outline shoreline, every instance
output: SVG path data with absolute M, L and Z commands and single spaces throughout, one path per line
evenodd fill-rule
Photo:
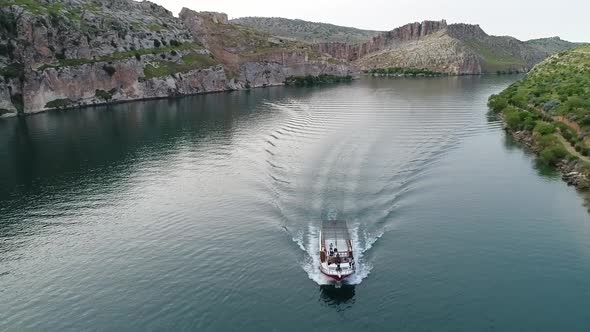
M 283 83 L 269 85 L 252 87 L 245 89 L 232 89 L 216 90 L 193 93 L 189 94 L 173 95 L 158 97 L 151 97 L 134 99 L 118 100 L 89 104 L 68 106 L 56 108 L 45 109 L 35 112 L 11 113 L 1 115 L 0 120 L 5 119 L 19 117 L 27 117 L 48 112 L 62 111 L 81 110 L 93 107 L 102 106 L 106 106 L 123 104 L 136 102 L 157 100 L 174 99 L 201 95 L 212 94 L 231 93 L 237 91 L 247 91 L 255 89 L 259 89 L 273 87 L 289 86 Z
M 584 165 L 577 159 L 571 159 L 563 158 L 556 163 L 553 167 L 559 172 L 563 181 L 567 183 L 568 186 L 573 186 L 582 193 L 590 193 L 590 181 L 584 173 Z M 533 132 L 524 130 L 516 131 L 510 130 L 507 126 L 502 116 L 501 118 L 504 125 L 503 130 L 517 142 L 525 147 L 525 148 L 534 153 L 537 158 L 539 157 L 540 149 L 535 139 Z M 587 197 L 586 199 L 590 204 L 590 201 Z
M 362 72 L 362 76 L 368 77 L 383 78 L 443 78 L 448 77 L 485 76 L 502 76 L 523 75 L 529 72 L 524 72 L 500 74 L 487 72 L 477 73 L 464 73 L 458 74 L 446 73 L 430 74 L 432 75 L 422 74 L 413 75 L 411 74 L 379 74 L 366 72 Z
M 44 109 L 37 112 L 7 113 L 0 115 L 0 120 L 18 117 L 24 117 L 55 111 L 80 110 L 92 107 L 114 105 L 144 101 L 170 99 L 209 94 L 224 93 L 230 93 L 236 91 L 248 91 L 254 89 L 258 89 L 272 87 L 295 87 L 293 86 L 301 87 L 308 86 L 304 85 L 287 84 L 283 82 L 281 83 L 271 84 L 251 87 L 246 89 L 229 89 L 206 91 L 188 94 L 164 96 L 121 100 L 114 100 L 89 104 L 77 104 L 70 106 Z M 492 73 L 466 74 L 454 74 L 432 75 L 428 76 L 422 75 L 418 75 L 414 76 L 410 75 L 395 75 L 389 74 L 379 75 L 375 75 L 368 73 L 360 73 L 360 75 L 355 76 L 349 81 L 337 82 L 321 84 L 316 85 L 328 85 L 353 82 L 361 77 L 382 78 L 414 78 L 418 79 L 433 78 L 446 78 L 472 76 L 486 76 L 490 75 L 505 76 Z
M 174 99 L 193 96 L 212 94 L 231 93 L 237 91 L 249 91 L 255 89 L 260 89 L 274 87 L 300 87 L 323 86 L 344 83 L 350 83 L 360 78 L 358 75 L 353 75 L 349 80 L 345 80 L 338 82 L 328 82 L 309 85 L 288 84 L 287 82 L 254 86 L 242 89 L 235 89 L 231 88 L 220 90 L 213 90 L 187 94 L 172 95 L 157 97 L 153 97 L 119 100 L 114 100 L 89 104 L 75 104 L 71 106 L 67 106 L 45 109 L 34 112 L 11 113 L 7 113 L 0 115 L 0 120 L 5 119 L 19 117 L 26 117 L 44 113 L 57 111 L 80 110 L 97 106 L 105 106 L 122 104 L 135 102 L 155 100 Z

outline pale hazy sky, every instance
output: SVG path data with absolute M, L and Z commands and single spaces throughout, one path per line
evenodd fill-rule
M 488 34 L 499 35 L 510 35 L 523 40 L 543 37 L 558 36 L 571 41 L 590 41 L 590 0 L 488 0 L 484 1 L 464 0 L 441 1 L 437 0 L 345 0 L 333 1 L 317 0 L 273 1 L 251 0 L 207 0 L 203 1 L 185 0 L 151 0 L 169 9 L 177 16 L 183 6 L 198 11 L 218 11 L 227 13 L 230 18 L 249 16 L 261 16 L 293 18 L 375 30 L 389 30 L 404 24 L 417 21 L 446 19 L 450 23 L 466 23 L 479 24 Z

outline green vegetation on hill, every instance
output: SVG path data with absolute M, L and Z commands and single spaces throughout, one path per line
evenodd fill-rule
M 543 52 L 550 54 L 554 54 L 580 46 L 584 44 L 565 41 L 558 37 L 551 37 L 549 38 L 544 38 L 529 40 L 525 42 L 527 44 Z
M 0 68 L 0 76 L 2 76 L 5 78 L 21 78 L 24 74 L 24 69 L 22 65 L 17 63 L 14 63 L 2 68 Z
M 255 29 L 250 27 L 233 24 L 216 24 L 211 26 L 208 41 L 209 45 L 214 45 L 232 53 L 239 53 L 242 57 L 256 58 L 267 54 L 286 51 L 291 52 L 306 51 L 313 57 L 316 53 L 312 50 L 309 44 L 298 41 L 283 39 Z
M 355 28 L 339 26 L 331 24 L 311 22 L 297 19 L 291 19 L 272 17 L 245 17 L 232 20 L 232 23 L 250 27 L 273 35 L 309 42 L 334 42 L 357 43 L 363 42 L 368 40 L 379 33 L 379 31 L 363 30 Z
M 499 94 L 490 97 L 489 106 L 493 111 L 502 113 L 508 129 L 515 131 L 532 131 L 534 140 L 540 150 L 539 155 L 542 162 L 553 164 L 564 158 L 573 155 L 568 152 L 568 146 L 563 146 L 560 135 L 582 156 L 590 156 L 590 141 L 588 137 L 590 130 L 590 46 L 584 46 L 572 50 L 560 53 L 546 60 L 537 66 L 523 79 L 513 84 Z
M 182 63 L 180 63 L 169 61 L 157 61 L 146 66 L 144 70 L 145 79 L 150 79 L 156 77 L 168 76 L 177 73 L 182 73 L 197 69 L 203 69 L 219 64 L 216 60 L 209 55 L 192 53 L 182 57 Z
M 123 34 L 130 31 L 137 30 L 148 30 L 152 31 L 167 30 L 171 28 L 165 23 L 159 23 L 159 17 L 150 15 L 150 21 L 141 20 L 133 16 L 126 16 L 123 22 L 120 17 L 115 18 L 111 13 L 105 11 L 105 7 L 111 10 L 115 2 L 109 1 L 80 1 L 71 3 L 60 1 L 18 0 L 0 0 L 0 8 L 16 5 L 35 15 L 41 17 L 46 15 L 53 25 L 57 25 L 61 24 L 75 26 L 85 33 L 92 35 L 100 34 L 101 30 L 94 22 L 88 22 L 88 15 L 100 17 L 103 25 L 109 25 L 111 29 Z M 39 20 L 36 24 L 45 24 L 44 20 Z M 142 19 L 146 19 L 145 15 Z
M 0 7 L 5 7 L 13 5 L 18 5 L 26 9 L 35 14 L 42 14 L 46 13 L 53 14 L 59 14 L 64 8 L 64 3 L 57 3 L 53 4 L 45 3 L 35 0 L 0 0 Z
M 522 68 L 526 66 L 525 62 L 520 58 L 501 48 L 492 46 L 491 44 L 480 40 L 470 38 L 464 41 L 466 45 L 481 57 L 482 63 L 481 62 L 482 72 L 487 73 L 519 72 Z

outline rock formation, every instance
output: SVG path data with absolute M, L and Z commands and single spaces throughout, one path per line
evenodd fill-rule
M 487 35 L 478 25 L 460 24 L 447 25 L 446 20 L 408 24 L 388 32 L 381 33 L 370 40 L 359 45 L 354 45 L 343 43 L 321 43 L 314 46 L 317 51 L 328 54 L 336 58 L 351 61 L 362 69 L 397 67 L 412 67 L 423 68 L 438 72 L 456 75 L 504 72 L 523 72 L 527 71 L 550 54 L 512 37 L 500 37 Z
M 282 84 L 288 76 L 330 74 L 342 76 L 355 74 L 347 64 L 317 53 L 308 46 L 293 42 L 283 42 L 268 35 L 230 25 L 225 14 L 208 12 L 198 13 L 183 8 L 180 19 L 162 7 L 147 1 L 137 2 L 129 0 L 39 0 L 28 2 L 8 0 L 0 5 L 0 116 L 22 113 L 32 113 L 54 108 L 63 108 L 111 102 L 165 97 Z
M 288 76 L 298 76 L 327 74 L 339 76 L 353 75 L 354 73 L 345 61 L 338 61 L 316 51 L 308 44 L 289 40 L 285 40 L 262 33 L 258 31 L 228 23 L 226 15 L 206 12 L 201 14 L 185 8 L 180 12 L 180 18 L 195 38 L 200 42 L 236 76 L 239 83 L 249 87 L 258 87 L 281 84 Z
M 387 32 L 384 32 L 374 37 L 370 40 L 359 45 L 352 45 L 344 43 L 321 43 L 314 45 L 314 48 L 320 52 L 329 54 L 336 58 L 345 59 L 349 61 L 355 61 L 370 54 L 384 50 L 388 48 L 392 48 L 405 42 L 414 41 L 431 34 L 439 31 L 448 27 L 445 20 L 439 22 L 427 21 L 420 23 L 411 23 Z
M 511 37 L 488 36 L 479 26 L 462 24 L 447 25 L 446 21 L 428 21 L 408 24 L 394 30 L 380 33 L 360 45 L 337 42 L 313 44 L 300 40 L 281 37 L 229 22 L 226 13 L 197 12 L 184 8 L 178 19 L 162 7 L 148 1 L 118 0 L 2 0 L 0 4 L 0 116 L 95 104 L 221 91 L 283 84 L 291 76 L 321 75 L 354 76 L 358 69 L 397 67 L 423 68 L 436 72 L 459 75 L 503 71 L 526 71 L 549 54 L 545 49 L 566 47 L 565 41 L 541 40 L 529 45 Z M 315 29 L 334 29 L 331 25 L 311 24 L 309 32 Z M 334 31 L 350 31 L 360 34 L 373 32 L 345 28 Z

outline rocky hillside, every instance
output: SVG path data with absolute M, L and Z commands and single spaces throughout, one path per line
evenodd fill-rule
M 365 70 L 373 68 L 404 67 L 424 68 L 432 71 L 457 75 L 470 74 L 514 72 L 525 72 L 551 54 L 511 37 L 488 36 L 478 25 L 458 24 L 449 25 L 444 21 L 427 21 L 420 23 L 411 23 L 388 32 L 381 33 L 370 40 L 359 45 L 353 45 L 345 43 L 323 43 L 316 45 L 316 49 L 336 57 L 349 60 Z
M 549 54 L 553 54 L 571 49 L 585 44 L 581 43 L 575 43 L 563 40 L 559 37 L 550 37 L 548 38 L 544 38 L 529 40 L 525 43 L 541 51 Z
M 455 74 L 471 74 L 527 71 L 555 50 L 567 48 L 569 43 L 558 40 L 532 41 L 525 43 L 510 37 L 488 36 L 479 26 L 430 21 L 409 24 L 391 31 L 379 33 L 295 20 L 244 18 L 231 24 L 223 13 L 197 12 L 184 8 L 178 18 L 162 7 L 147 1 L 119 0 L 0 0 L 0 116 L 112 102 L 164 97 L 277 85 L 287 82 L 328 82 L 355 75 L 357 68 L 416 68 L 428 72 Z M 371 38 L 360 44 L 353 43 L 367 37 Z
M 215 58 L 223 63 L 230 76 L 248 87 L 261 87 L 281 83 L 291 76 L 304 76 L 308 75 L 317 76 L 323 74 L 338 76 L 345 76 L 354 74 L 346 61 L 334 59 L 313 49 L 310 44 L 297 41 L 289 40 L 274 36 L 246 27 L 228 23 L 227 15 L 218 13 L 200 13 L 184 8 L 180 14 L 180 18 L 197 41 L 205 46 Z
M 231 23 L 253 28 L 261 31 L 288 39 L 298 40 L 312 43 L 327 42 L 339 42 L 355 44 L 364 42 L 380 33 L 380 31 L 364 30 L 348 27 L 339 26 L 331 24 L 312 22 L 296 19 L 290 19 L 274 17 L 244 17 L 231 20 Z
M 348 75 L 353 73 L 347 65 L 329 57 L 320 55 L 309 47 L 246 29 L 236 28 L 228 23 L 225 14 L 199 13 L 183 9 L 183 20 L 173 16 L 169 11 L 153 3 L 128 0 L 0 0 L 0 115 L 37 112 L 54 108 L 61 108 L 119 101 L 155 98 L 281 84 L 290 76 L 327 74 Z

